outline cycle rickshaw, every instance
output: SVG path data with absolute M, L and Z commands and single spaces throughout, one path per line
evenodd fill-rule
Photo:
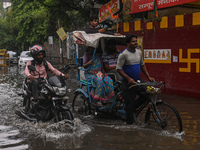
M 86 79 L 83 72 L 88 70 L 82 67 L 82 59 L 78 57 L 76 46 L 75 47 L 75 52 L 77 71 L 78 81 L 80 84 L 80 88 L 76 89 L 72 104 L 72 109 L 75 114 L 80 115 L 88 115 L 100 113 L 106 113 L 113 114 L 121 119 L 125 119 L 126 115 L 125 114 L 125 106 L 124 101 L 121 96 L 123 92 L 122 86 L 120 81 L 116 81 L 116 78 L 114 74 L 108 74 L 113 80 L 115 94 L 115 98 L 110 102 L 110 104 L 102 107 L 98 107 L 95 105 L 95 101 L 91 98 L 90 93 L 91 88 L 94 88 L 86 76 Z M 149 99 L 145 101 L 142 105 L 138 107 L 137 111 L 134 113 L 133 117 L 137 119 L 139 115 L 144 115 L 144 121 L 147 126 L 152 125 L 153 122 L 160 126 L 162 129 L 169 130 L 172 132 L 182 132 L 182 123 L 181 118 L 177 110 L 172 106 L 168 104 L 161 99 L 161 92 L 164 86 L 164 82 L 151 82 L 138 83 L 132 86 L 146 86 L 146 92 L 149 96 Z M 120 36 L 108 35 L 99 33 L 93 34 L 87 34 L 83 31 L 74 31 L 73 34 L 74 41 L 76 44 L 88 46 L 95 48 L 93 56 L 94 58 L 95 53 L 100 51 L 104 51 L 104 46 L 105 40 L 112 38 L 116 39 L 118 45 L 126 45 L 125 38 L 124 36 Z

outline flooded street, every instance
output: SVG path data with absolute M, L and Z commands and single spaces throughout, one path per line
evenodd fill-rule
M 46 123 L 40 122 L 36 123 L 30 122 L 21 118 L 15 114 L 15 109 L 22 109 L 22 104 L 23 98 L 17 94 L 22 92 L 22 83 L 24 79 L 24 69 L 18 69 L 16 65 L 9 68 L 0 67 L 0 105 L 1 103 L 0 112 L 0 150 L 60 150 L 58 149 L 70 150 L 74 149 L 79 150 L 165 150 L 169 149 L 176 150 L 196 150 L 200 149 L 200 99 L 186 98 L 174 95 L 163 94 L 163 100 L 172 105 L 178 110 L 181 116 L 183 124 L 183 133 L 171 134 L 158 128 L 150 127 L 143 127 L 136 124 L 130 125 L 126 125 L 123 121 L 115 119 L 106 119 L 90 116 L 83 118 L 74 118 L 74 127 L 64 121 L 58 123 L 54 123 L 51 121 Z M 78 86 L 77 80 L 75 78 L 76 71 L 72 69 L 69 73 L 71 79 L 67 80 L 68 88 L 72 90 L 68 95 L 70 98 L 69 105 L 71 108 L 71 103 L 73 96 L 73 92 Z

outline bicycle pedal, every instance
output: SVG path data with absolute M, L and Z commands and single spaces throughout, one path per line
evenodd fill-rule
M 103 106 L 108 105 L 108 103 L 102 103 Z
M 97 106 L 97 110 L 101 111 L 106 110 L 108 110 L 110 108 L 108 107 L 103 106 L 101 107 Z
M 162 99 L 158 99 L 160 100 L 157 100 L 157 102 L 162 102 Z
M 125 115 L 125 110 L 121 109 L 123 110 L 119 109 L 121 110 L 116 110 L 120 113 L 124 113 Z

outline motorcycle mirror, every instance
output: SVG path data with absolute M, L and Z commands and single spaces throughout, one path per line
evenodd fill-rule
M 66 70 L 70 68 L 69 65 L 65 65 L 64 68 Z
M 62 73 L 67 70 L 71 68 L 70 67 L 69 65 L 65 65 L 63 68 Z
M 28 69 L 32 71 L 36 71 L 35 66 L 31 65 L 28 65 Z

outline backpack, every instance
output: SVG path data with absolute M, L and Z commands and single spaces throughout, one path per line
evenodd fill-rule
M 44 59 L 43 63 L 46 71 L 46 73 L 48 69 L 48 65 L 46 61 Z M 35 60 L 32 60 L 31 63 L 31 65 L 35 66 Z

